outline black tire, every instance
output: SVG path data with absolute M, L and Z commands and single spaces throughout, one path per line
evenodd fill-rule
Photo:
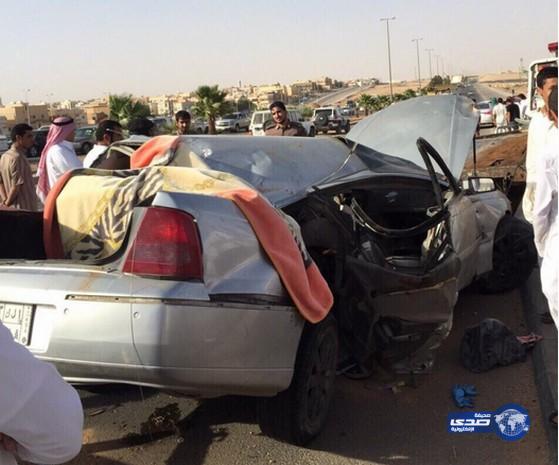
M 199 127 L 196 129 L 196 133 L 198 134 L 202 134 L 204 132 L 203 128 Z
M 81 149 L 81 153 L 85 155 L 86 154 L 91 150 L 93 144 L 86 142 L 82 144 Z
M 240 132 L 240 128 L 238 124 L 236 126 L 235 124 L 234 132 L 236 133 Z
M 347 134 L 347 132 L 348 134 L 351 128 L 350 123 L 351 122 L 347 121 L 344 132 Z
M 518 287 L 526 281 L 530 275 L 537 262 L 537 253 L 534 243 L 532 227 L 526 222 L 507 214 L 500 221 L 496 229 L 493 250 L 493 269 L 480 277 L 477 283 L 479 290 L 484 293 L 496 293 L 508 291 Z
M 259 423 L 263 433 L 277 439 L 297 445 L 304 445 L 318 435 L 324 426 L 334 390 L 334 385 L 337 361 L 338 347 L 338 339 L 337 326 L 334 318 L 330 316 L 316 325 L 307 324 L 303 332 L 298 350 L 293 378 L 289 388 L 272 398 L 263 399 L 259 405 Z
M 310 127 L 308 136 L 311 137 L 315 137 L 316 133 L 315 129 L 314 127 Z

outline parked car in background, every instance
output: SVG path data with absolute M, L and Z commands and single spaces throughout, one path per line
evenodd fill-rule
M 480 127 L 485 126 L 493 127 L 493 122 L 492 111 L 493 105 L 492 107 L 491 101 L 487 100 L 488 101 L 482 101 L 476 104 L 475 107 L 480 113 Z
M 96 142 L 96 135 L 95 137 L 96 126 L 85 126 L 77 129 L 73 143 L 74 148 L 77 154 L 82 154 L 84 155 L 88 153 Z
M 174 120 L 171 118 L 163 116 L 156 116 L 154 117 L 148 117 L 148 119 L 154 123 L 155 127 L 155 134 L 158 135 L 168 134 L 170 128 L 174 128 Z
M 249 128 L 250 133 L 255 136 L 264 136 L 267 123 L 268 124 L 272 124 L 272 118 L 270 110 L 263 110 L 261 111 L 255 111 L 252 115 L 251 122 Z M 303 125 L 309 137 L 313 137 L 316 135 L 316 131 L 314 123 L 310 121 L 306 121 L 300 112 L 294 109 L 288 109 L 288 117 L 290 121 L 296 121 Z
M 216 128 L 217 132 L 233 132 L 248 131 L 250 124 L 250 119 L 245 113 L 239 112 L 234 112 L 223 116 L 216 120 Z
M 356 112 L 355 107 L 350 107 L 349 106 L 341 108 L 341 111 L 342 115 L 347 116 L 355 116 Z
M 348 133 L 350 129 L 350 122 L 348 118 L 342 114 L 339 108 L 335 107 L 322 107 L 314 110 L 312 120 L 316 128 L 317 133 L 321 131 L 325 134 L 330 130 L 334 130 L 338 135 L 342 131 Z
M 11 144 L 11 142 L 6 136 L 2 135 L 0 135 L 0 153 L 2 153 L 8 150 Z
M 196 118 L 191 120 L 190 132 L 197 134 L 207 134 L 209 129 L 208 122 L 204 120 L 201 118 Z
M 34 144 L 29 151 L 28 156 L 32 158 L 39 157 L 45 145 L 49 129 L 49 126 L 41 126 L 40 128 L 32 131 L 34 139 Z

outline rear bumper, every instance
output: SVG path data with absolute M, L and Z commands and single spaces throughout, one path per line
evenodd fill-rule
M 31 347 L 35 336 L 42 338 L 46 350 L 33 350 L 39 358 L 54 363 L 61 374 L 70 382 L 89 383 L 103 383 L 110 382 L 149 386 L 205 397 L 233 394 L 271 396 L 287 388 L 291 381 L 299 341 L 304 323 L 298 313 L 292 307 L 188 302 L 174 302 L 152 299 L 111 302 L 105 300 L 101 302 L 92 300 L 72 302 L 61 314 L 53 307 L 49 307 L 50 317 L 43 315 L 34 322 Z

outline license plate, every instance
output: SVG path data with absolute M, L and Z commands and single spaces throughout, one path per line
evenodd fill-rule
M 6 303 L 0 303 L 0 320 L 11 332 L 16 342 L 18 342 L 23 345 L 29 345 L 30 340 L 33 312 L 33 306 L 31 305 Z

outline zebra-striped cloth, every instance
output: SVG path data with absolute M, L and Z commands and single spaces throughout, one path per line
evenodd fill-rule
M 154 166 L 139 170 L 110 171 L 90 169 L 74 170 L 56 199 L 56 212 L 64 258 L 81 261 L 94 262 L 111 256 L 119 250 L 125 238 L 131 219 L 133 208 L 149 202 L 157 192 L 184 192 L 215 195 L 225 191 L 248 187 L 244 182 L 230 174 L 216 171 L 179 167 Z

